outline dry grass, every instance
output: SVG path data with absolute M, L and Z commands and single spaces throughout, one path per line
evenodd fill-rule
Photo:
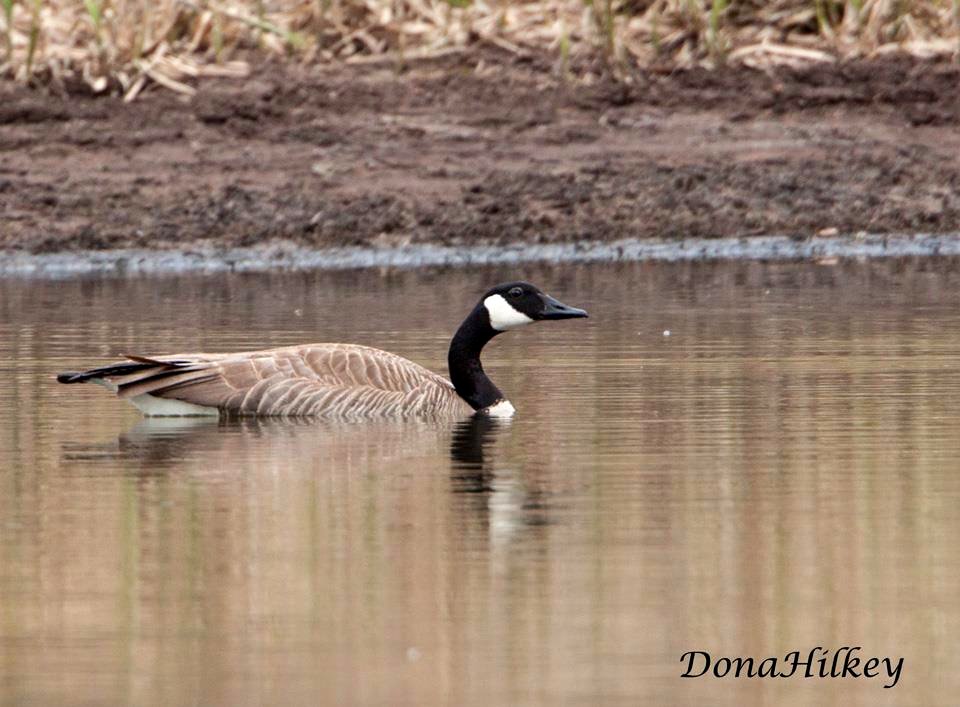
M 680 65 L 801 63 L 900 51 L 922 56 L 959 53 L 960 47 L 960 0 L 577 0 L 545 0 L 541 2 L 494 0 L 31 0 L 0 0 L 0 74 L 20 81 L 58 85 L 80 79 L 95 92 L 120 91 L 130 100 L 151 83 L 189 94 L 194 77 L 209 75 L 244 75 L 248 65 L 234 58 L 256 52 L 279 54 L 306 61 L 367 61 L 386 56 L 395 61 L 459 50 L 474 42 L 488 42 L 517 53 L 531 48 L 555 53 L 560 64 L 598 56 L 612 72 L 630 63 Z

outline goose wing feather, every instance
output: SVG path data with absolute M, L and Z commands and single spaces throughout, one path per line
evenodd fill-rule
M 174 399 L 239 415 L 284 416 L 359 417 L 432 416 L 470 413 L 471 409 L 457 394 L 448 380 L 407 359 L 379 349 L 349 344 L 313 344 L 261 351 L 227 354 L 193 354 L 155 357 L 127 356 L 140 364 L 154 362 L 154 366 L 109 378 L 120 396 L 126 398 L 147 394 L 155 397 Z

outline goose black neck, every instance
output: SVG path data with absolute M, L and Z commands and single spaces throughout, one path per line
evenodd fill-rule
M 486 343 L 500 332 L 491 327 L 487 310 L 482 304 L 479 304 L 463 322 L 452 339 L 448 355 L 448 364 L 451 381 L 459 395 L 476 410 L 486 408 L 504 399 L 501 392 L 485 373 L 480 362 L 480 354 Z

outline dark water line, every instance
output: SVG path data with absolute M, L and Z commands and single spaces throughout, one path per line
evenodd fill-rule
M 864 234 L 798 239 L 786 236 L 763 236 L 712 239 L 698 238 L 675 241 L 626 240 L 607 243 L 529 244 L 501 246 L 456 247 L 424 245 L 379 249 L 356 247 L 315 250 L 288 244 L 243 248 L 192 248 L 188 250 L 125 249 L 44 254 L 31 254 L 8 251 L 0 254 L 0 277 L 56 279 L 93 275 L 118 276 L 192 273 L 297 271 L 378 268 L 457 267 L 525 263 L 586 263 L 643 261 L 804 260 L 827 258 L 872 258 L 960 256 L 960 233 L 947 234 L 883 235 Z

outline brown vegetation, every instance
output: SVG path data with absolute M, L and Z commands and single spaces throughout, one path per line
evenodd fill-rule
M 66 0 L 0 0 L 0 75 L 60 88 L 119 93 L 132 100 L 151 82 L 192 95 L 194 78 L 203 75 L 245 75 L 250 55 L 280 54 L 305 61 L 367 61 L 385 56 L 400 65 L 412 58 L 461 51 L 470 44 L 492 44 L 511 52 L 544 51 L 556 57 L 557 70 L 590 74 L 594 67 L 629 79 L 630 65 L 802 64 L 899 52 L 923 56 L 956 54 L 960 45 L 960 0 L 740 0 L 546 0 L 540 3 L 485 0 Z

